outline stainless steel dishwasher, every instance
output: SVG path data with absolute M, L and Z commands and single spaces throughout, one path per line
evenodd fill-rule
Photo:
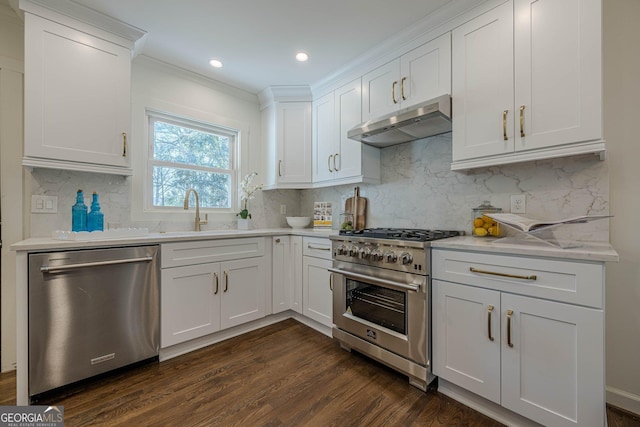
M 137 362 L 157 356 L 159 347 L 159 264 L 157 260 L 158 246 L 130 247 L 29 254 L 29 397 Z

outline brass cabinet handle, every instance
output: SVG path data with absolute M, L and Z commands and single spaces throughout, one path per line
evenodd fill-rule
M 333 171 L 331 167 L 331 163 L 333 156 L 334 155 L 329 155 L 328 158 L 328 170 L 329 172 L 333 172 Z
M 406 100 L 407 98 L 405 97 L 404 90 L 404 83 L 407 78 L 406 77 L 402 77 L 401 82 L 401 94 L 402 100 Z
M 525 137 L 524 128 L 523 130 L 524 112 L 525 106 L 523 105 L 521 106 L 520 107 L 520 135 L 521 137 Z
M 215 288 L 214 296 L 215 295 L 217 295 L 219 291 L 219 280 L 218 273 L 216 272 L 214 272 Z
M 281 169 L 282 160 L 279 160 L 278 163 L 278 176 L 280 177 L 282 176 Z
M 332 292 L 333 290 L 333 276 L 334 275 L 330 274 L 329 279 L 329 287 Z
M 508 110 L 504 110 L 503 113 L 503 138 L 506 142 L 508 140 L 507 131 L 507 118 Z
M 538 280 L 536 275 L 531 275 L 527 276 L 523 275 L 516 275 L 504 273 L 481 270 L 471 267 L 470 266 L 469 271 L 476 273 L 483 274 L 494 275 L 504 277 L 520 279 L 536 281 L 534 280 Z
M 339 156 L 339 153 L 335 153 L 333 157 L 333 167 L 334 171 L 338 171 L 339 169 L 336 164 L 336 160 Z
M 492 335 L 492 331 L 491 326 L 492 324 L 491 319 L 492 311 L 494 310 L 494 306 L 490 305 L 488 307 L 488 337 L 490 341 L 494 341 L 494 337 Z
M 308 245 L 308 249 L 317 250 L 329 251 L 332 249 L 329 247 L 323 247 L 313 246 L 309 244 Z
M 507 313 L 507 342 L 509 347 L 513 347 L 513 343 L 511 341 L 511 318 L 513 314 L 513 310 L 508 310 Z
M 225 287 L 223 291 L 224 292 L 226 293 L 228 290 L 228 288 L 229 280 L 227 271 L 225 271 L 223 272 L 225 279 Z
M 125 157 L 127 156 L 127 137 L 125 132 L 122 133 L 123 139 L 123 152 L 122 156 Z
M 396 81 L 395 80 L 392 84 L 392 100 L 394 104 L 397 104 L 398 102 L 395 97 L 395 88 L 398 82 Z

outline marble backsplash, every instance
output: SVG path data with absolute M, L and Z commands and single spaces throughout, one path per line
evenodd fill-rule
M 557 219 L 586 214 L 609 214 L 609 188 L 607 162 L 589 155 L 478 169 L 465 172 L 450 171 L 451 149 L 451 133 L 430 138 L 386 148 L 381 151 L 382 184 L 378 185 L 360 185 L 362 196 L 368 198 L 367 225 L 377 227 L 401 227 L 454 229 L 470 231 L 472 209 L 486 200 L 508 212 L 511 194 L 526 194 L 526 216 L 539 219 Z M 94 190 L 100 195 L 101 206 L 105 216 L 105 228 L 109 225 L 117 227 L 147 227 L 152 231 L 190 230 L 193 222 L 143 221 L 132 222 L 130 218 L 130 179 L 119 176 L 34 168 L 31 174 L 31 193 L 58 196 L 58 214 L 31 214 L 31 236 L 49 236 L 53 229 L 69 230 L 71 226 L 70 208 L 74 203 L 77 189 L 82 188 L 87 198 Z M 344 200 L 352 195 L 354 186 L 344 185 L 310 190 L 282 190 L 260 191 L 250 204 L 256 228 L 275 227 L 286 227 L 285 215 L 280 214 L 280 205 L 286 205 L 288 216 L 312 216 L 314 201 L 332 201 L 338 212 L 344 207 Z M 557 237 L 570 240 L 609 241 L 609 220 L 599 220 L 583 225 L 562 226 Z M 204 229 L 236 229 L 236 220 L 217 222 L 210 217 L 210 222 Z M 334 229 L 339 226 L 336 214 Z
M 511 194 L 526 194 L 526 216 L 538 219 L 559 219 L 586 214 L 597 215 L 609 215 L 609 187 L 607 163 L 592 155 L 588 155 L 478 169 L 464 172 L 450 171 L 451 151 L 451 133 L 386 148 L 381 151 L 381 185 L 360 185 L 361 196 L 368 198 L 367 226 L 445 229 L 471 231 L 472 209 L 486 200 L 509 213 Z M 605 219 L 582 225 L 561 226 L 557 230 L 557 238 L 568 240 L 609 241 L 609 221 Z M 314 201 L 331 201 L 344 208 L 344 199 L 353 195 L 354 185 L 342 186 L 302 191 L 302 215 L 312 215 Z M 336 219 L 334 229 L 339 226 Z

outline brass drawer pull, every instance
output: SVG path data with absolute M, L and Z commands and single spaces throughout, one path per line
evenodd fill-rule
M 491 323 L 492 325 L 491 319 L 492 311 L 494 310 L 494 306 L 490 305 L 488 307 L 488 337 L 490 341 L 494 341 L 494 337 L 492 336 L 491 327 Z
M 511 341 L 511 319 L 513 314 L 513 310 L 508 310 L 507 313 L 507 342 L 509 347 L 513 347 L 514 346 L 512 342 Z
M 407 77 L 402 77 L 401 82 L 401 94 L 402 100 L 406 100 L 407 98 L 405 97 L 404 88 L 404 82 L 406 81 Z
M 525 137 L 524 128 L 524 114 L 525 106 L 523 105 L 521 106 L 520 107 L 520 136 L 524 138 Z
M 226 292 L 228 291 L 229 279 L 227 271 L 225 271 L 223 272 L 225 279 L 225 286 L 223 292 L 227 293 Z
M 308 244 L 308 249 L 314 250 L 318 250 L 329 251 L 332 249 L 329 247 L 325 247 L 313 246 L 310 244 Z
M 470 271 L 474 273 L 494 275 L 504 277 L 520 279 L 536 281 L 534 280 L 538 280 L 536 275 L 531 275 L 527 276 L 523 275 L 518 275 L 503 273 L 488 271 L 480 270 L 470 266 L 469 271 Z
M 215 286 L 215 290 L 214 295 L 217 295 L 219 291 L 219 280 L 218 273 L 216 272 L 214 272 Z

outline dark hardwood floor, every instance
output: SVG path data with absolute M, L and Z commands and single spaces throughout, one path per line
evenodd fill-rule
M 124 425 L 131 426 L 433 426 L 501 426 L 496 422 L 435 391 L 424 393 L 409 385 L 405 377 L 358 354 L 344 351 L 331 339 L 293 320 L 288 320 L 158 364 L 141 366 L 74 389 L 40 404 L 64 405 L 66 426 Z M 15 405 L 15 373 L 0 374 L 0 405 Z M 640 426 L 640 420 L 610 407 L 608 413 L 609 427 L 623 427 Z

